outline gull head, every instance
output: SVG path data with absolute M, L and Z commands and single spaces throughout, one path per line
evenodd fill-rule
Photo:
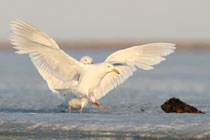
M 110 63 L 104 63 L 104 69 L 107 73 L 114 72 L 118 74 L 120 74 L 120 72 L 114 67 L 115 66 Z
M 93 59 L 92 58 L 88 56 L 85 56 L 81 58 L 80 61 L 81 62 L 84 64 L 93 64 Z

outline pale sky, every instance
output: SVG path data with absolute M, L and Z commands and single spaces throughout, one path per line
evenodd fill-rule
M 9 33 L 9 24 L 11 19 L 16 18 L 23 20 L 37 27 L 55 39 L 60 40 L 74 41 L 83 40 L 91 41 L 104 40 L 118 41 L 127 40 L 139 41 L 148 40 L 174 39 L 179 40 L 210 40 L 210 0 L 131 0 L 58 0 L 0 0 L 0 40 L 7 40 Z

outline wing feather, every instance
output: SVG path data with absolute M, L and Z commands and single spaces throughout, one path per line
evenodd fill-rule
M 31 25 L 20 20 L 15 19 L 11 24 L 12 34 L 10 38 L 11 43 L 16 47 L 13 47 L 17 50 L 16 53 L 21 54 L 29 54 L 30 57 L 34 65 L 37 69 L 44 80 L 46 80 L 49 87 L 53 92 L 57 92 L 56 91 L 55 89 L 66 88 L 72 85 L 75 85 L 75 80 L 79 80 L 78 79 L 83 70 L 84 65 L 70 56 L 60 49 L 56 42 L 46 34 L 38 30 L 38 29 Z
M 164 56 L 166 56 L 174 52 L 175 46 L 175 44 L 169 43 L 151 43 L 153 44 L 148 44 L 137 46 L 132 47 L 125 49 L 120 50 L 108 56 L 105 62 L 109 62 L 113 64 L 115 67 L 120 73 L 119 75 L 114 73 L 110 73 L 105 76 L 102 80 L 99 87 L 98 88 L 95 93 L 95 97 L 98 99 L 102 98 L 104 96 L 111 90 L 122 83 L 126 80 L 131 76 L 132 76 L 134 71 L 136 71 L 136 67 L 146 70 L 150 70 L 153 69 L 153 66 L 159 64 L 160 62 L 165 60 Z

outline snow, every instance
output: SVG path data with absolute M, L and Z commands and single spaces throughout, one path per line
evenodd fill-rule
M 81 116 L 76 110 L 71 113 L 67 113 L 67 109 L 62 109 L 58 106 L 64 102 L 59 98 L 48 90 L 46 83 L 39 75 L 27 56 L 22 56 L 9 52 L 1 52 L 0 57 L 0 138 L 6 139 L 21 138 L 19 139 L 32 138 L 67 138 L 71 137 L 76 138 L 139 138 L 169 138 L 210 139 L 210 73 L 210 52 L 177 52 L 167 57 L 166 61 L 156 66 L 154 70 L 148 71 L 138 70 L 134 76 L 102 98 L 100 101 L 102 105 L 109 108 L 107 111 L 97 109 L 89 103 L 88 107 L 84 109 L 84 112 Z M 164 113 L 159 106 L 165 101 L 172 97 L 176 97 L 187 103 L 196 107 L 200 110 L 206 112 L 205 114 L 186 114 Z M 69 54 L 78 59 L 82 56 L 89 55 L 97 62 L 103 61 L 107 55 L 111 53 L 111 50 L 85 51 L 72 50 Z M 141 109 L 145 110 L 143 113 Z

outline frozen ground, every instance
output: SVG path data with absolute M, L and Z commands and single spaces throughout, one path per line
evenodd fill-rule
M 64 102 L 49 91 L 46 84 L 39 75 L 27 56 L 22 56 L 8 52 L 1 52 L 0 57 L 0 138 L 6 139 L 12 139 L 16 138 L 25 139 L 29 137 L 38 139 L 41 138 L 91 138 L 95 139 L 102 138 L 117 139 L 126 138 L 147 138 L 145 139 L 161 138 L 165 139 L 172 138 L 195 138 L 210 139 L 210 52 L 201 52 L 195 53 L 179 52 L 169 56 L 166 61 L 155 67 L 155 70 L 147 71 L 140 70 L 136 72 L 134 77 L 131 78 L 99 101 L 104 105 L 110 109 L 106 111 L 97 109 L 90 103 L 81 116 L 77 110 L 70 114 L 56 107 Z M 169 114 L 165 113 L 160 109 L 160 105 L 165 101 L 171 97 L 175 97 L 179 98 L 185 102 L 192 105 L 207 113 L 205 114 Z M 89 55 L 99 62 L 103 60 L 111 51 L 108 50 L 104 51 L 100 50 L 92 52 L 90 51 L 78 51 L 72 50 L 70 54 L 78 59 L 84 55 Z M 143 113 L 141 108 L 145 110 Z

